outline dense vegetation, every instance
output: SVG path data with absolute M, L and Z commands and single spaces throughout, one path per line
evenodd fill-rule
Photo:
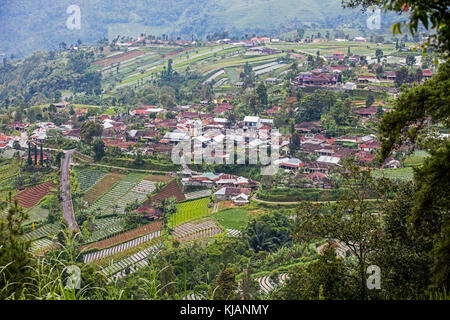
M 93 71 L 88 71 L 90 64 L 93 60 L 93 52 L 73 51 L 61 53 L 53 51 L 48 52 L 38 52 L 18 63 L 16 63 L 5 58 L 0 66 L 0 103 L 7 108 L 11 105 L 18 105 L 22 102 L 33 105 L 52 101 L 57 102 L 61 99 L 63 90 L 69 90 L 75 92 L 84 92 L 90 94 L 101 94 L 101 74 Z

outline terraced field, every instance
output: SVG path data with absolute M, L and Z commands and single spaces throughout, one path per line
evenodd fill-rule
M 172 215 L 169 221 L 169 226 L 173 227 L 187 221 L 206 216 L 208 213 L 208 205 L 210 202 L 210 197 L 201 198 L 201 199 L 184 202 L 177 204 L 178 211 L 173 215 Z
M 267 294 L 271 292 L 275 287 L 271 280 L 269 276 L 265 276 L 256 279 L 260 287 L 260 290 L 262 294 Z M 279 277 L 279 282 L 280 284 L 284 284 L 286 282 L 287 278 L 287 274 L 281 274 Z
M 211 237 L 218 234 L 222 233 L 224 231 L 212 220 L 208 220 L 198 223 L 185 223 L 175 228 L 173 233 L 173 237 L 180 242 L 184 242 L 204 238 Z
M 95 221 L 95 226 L 96 230 L 92 231 L 90 237 L 86 241 L 86 243 L 89 243 L 97 241 L 110 237 L 123 231 L 124 229 L 124 223 L 123 225 L 124 219 L 122 218 L 118 218 L 114 217 L 112 218 L 99 219 Z
M 48 224 L 46 225 L 38 228 L 31 232 L 23 234 L 23 235 L 19 237 L 20 240 L 24 240 L 26 241 L 31 240 L 31 241 L 57 234 L 59 230 L 59 226 L 56 224 Z
M 108 277 L 111 280 L 119 279 L 127 275 L 127 269 L 129 269 L 129 275 L 144 267 L 148 265 L 148 259 L 158 252 L 159 250 L 157 246 L 153 246 L 146 249 L 140 251 L 135 254 L 125 258 L 119 260 L 102 269 L 101 273 Z
M 161 222 L 155 222 L 129 231 L 110 238 L 87 245 L 80 247 L 80 250 L 87 250 L 95 248 L 99 249 L 103 249 L 108 248 L 117 244 L 134 239 L 138 237 L 152 233 L 156 231 L 162 230 L 162 226 Z
M 154 232 L 116 246 L 99 251 L 90 253 L 83 255 L 83 259 L 84 263 L 89 263 L 98 260 L 103 259 L 121 252 L 131 249 L 161 236 L 161 230 Z
M 20 206 L 27 208 L 31 208 L 35 206 L 42 198 L 48 194 L 50 190 L 54 187 L 54 182 L 47 182 L 42 184 L 31 187 L 24 190 L 17 194 L 13 199 L 17 199 Z
M 55 244 L 54 242 L 46 238 L 41 238 L 43 239 L 36 240 L 31 243 L 30 251 L 34 254 L 36 255 L 41 254 L 48 250 L 52 248 Z
M 206 190 L 196 191 L 195 192 L 185 193 L 186 200 L 193 200 L 201 198 L 208 197 L 212 194 L 212 191 L 209 189 Z
M 131 173 L 126 176 L 105 193 L 92 204 L 89 208 L 89 212 L 94 212 L 99 211 L 101 215 L 117 213 L 123 213 L 124 205 L 119 200 L 138 184 L 145 176 L 145 174 L 139 173 Z
M 89 203 L 93 203 L 113 186 L 121 180 L 124 176 L 123 174 L 115 173 L 108 173 L 108 174 L 98 181 L 94 186 L 90 188 L 89 192 L 84 195 L 83 199 Z
M 76 168 L 75 170 L 77 174 L 78 180 L 79 185 L 82 192 L 86 192 L 88 190 L 93 186 L 101 179 L 106 175 L 106 173 L 102 171 L 88 168 L 78 169 Z

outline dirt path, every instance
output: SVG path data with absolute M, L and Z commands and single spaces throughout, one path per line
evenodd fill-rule
M 71 150 L 68 150 L 65 154 L 63 161 L 61 165 L 61 192 L 62 202 L 63 216 L 65 220 L 68 224 L 71 231 L 78 231 L 79 229 L 74 214 L 71 197 L 70 190 L 69 176 L 70 172 L 70 163 L 72 155 L 75 151 L 75 149 Z

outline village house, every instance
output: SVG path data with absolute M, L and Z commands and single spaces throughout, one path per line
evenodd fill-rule
M 239 203 L 243 203 L 243 202 L 247 201 L 248 204 L 248 200 L 251 193 L 251 189 L 247 188 L 227 187 L 223 187 L 214 193 L 215 199 L 218 201 L 226 201 L 233 200 L 233 198 L 239 201 Z
M 345 54 L 342 52 L 337 51 L 333 53 L 333 59 L 336 60 L 344 60 L 345 58 Z

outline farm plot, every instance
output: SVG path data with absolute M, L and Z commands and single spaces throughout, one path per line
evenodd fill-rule
M 42 208 L 39 204 L 28 210 L 28 218 L 25 223 L 27 224 L 30 223 L 35 222 L 39 222 L 44 220 L 48 217 L 49 213 L 49 210 L 44 208 Z
M 31 252 L 34 254 L 40 254 L 52 248 L 55 244 L 54 242 L 46 238 L 43 238 L 32 242 L 30 248 Z
M 138 182 L 143 179 L 144 175 L 139 173 L 131 173 L 121 180 L 109 190 L 101 197 L 95 201 L 89 209 L 90 212 L 100 211 L 102 215 L 107 214 L 113 214 L 116 210 L 119 214 L 119 209 L 122 210 L 126 204 L 121 207 L 122 203 L 117 202 L 133 188 L 135 187 Z
M 149 175 L 145 177 L 145 180 L 148 180 L 154 182 L 159 182 L 166 183 L 173 179 L 171 177 L 167 175 L 160 175 L 152 174 L 154 175 Z
M 19 237 L 20 240 L 28 241 L 31 240 L 31 241 L 46 237 L 53 235 L 56 235 L 59 230 L 59 228 L 57 224 L 49 224 L 38 228 L 34 231 L 27 233 L 24 234 Z
M 134 51 L 127 52 L 125 53 L 112 56 L 105 59 L 96 61 L 91 64 L 93 65 L 99 65 L 104 67 L 121 62 L 144 55 L 145 54 L 143 51 L 137 50 L 132 50 Z
M 217 226 L 213 220 L 208 220 L 196 224 L 192 223 L 185 223 L 175 228 L 173 233 L 173 237 L 180 242 L 190 241 L 193 240 L 210 237 L 221 233 L 224 231 L 218 226 Z
M 35 230 L 24 234 L 19 237 L 20 240 L 24 240 L 26 241 L 31 240 L 31 241 L 46 237 L 57 234 L 59 229 L 58 225 L 54 224 L 48 224 L 44 226 L 39 228 Z
M 84 263 L 89 263 L 98 260 L 106 258 L 113 255 L 130 249 L 152 240 L 161 236 L 161 231 L 160 230 L 121 244 L 116 246 L 87 254 L 83 255 L 83 259 Z
M 155 254 L 159 250 L 157 246 L 153 246 L 140 251 L 135 254 L 117 261 L 102 269 L 101 273 L 109 278 L 116 279 L 124 277 L 127 273 L 127 269 L 130 268 L 130 274 L 147 265 L 147 260 Z
M 78 178 L 78 182 L 80 186 L 81 192 L 85 192 L 93 186 L 101 179 L 106 175 L 106 173 L 98 170 L 87 168 L 83 168 L 85 169 L 75 169 Z
M 208 214 L 208 205 L 210 202 L 210 197 L 184 202 L 177 205 L 177 212 L 170 217 L 169 224 L 172 227 L 176 226 L 182 223 L 187 221 L 205 216 Z
M 124 220 L 121 218 L 106 218 L 102 219 L 96 220 L 95 225 L 95 230 L 91 233 L 90 237 L 86 241 L 86 243 L 89 243 L 101 240 L 110 237 L 123 231 L 124 229 L 124 223 L 123 225 Z
M 87 250 L 95 248 L 100 249 L 104 249 L 136 238 L 162 229 L 162 225 L 161 222 L 155 222 L 150 224 L 137 228 L 116 236 L 97 242 L 87 245 L 81 247 L 80 250 Z
M 241 231 L 233 229 L 227 229 L 227 231 L 226 236 L 231 237 L 238 237 L 242 235 Z
M 93 203 L 113 186 L 125 176 L 123 174 L 113 173 L 109 173 L 100 180 L 92 187 L 90 188 L 89 192 L 84 195 L 83 199 L 89 203 Z
M 276 64 L 278 65 L 273 65 L 273 66 L 258 70 L 259 71 L 255 71 L 255 75 L 258 76 L 275 70 L 281 68 L 285 66 L 285 64 Z
M 118 200 L 116 204 L 111 208 L 107 210 L 106 214 L 114 212 L 118 214 L 124 214 L 127 204 L 131 203 L 136 202 L 140 203 L 147 199 L 147 195 L 151 193 L 155 189 L 155 185 L 153 182 L 146 180 L 142 180 L 128 192 Z
M 23 207 L 28 209 L 33 207 L 45 196 L 49 193 L 50 189 L 54 187 L 54 183 L 52 182 L 47 182 L 39 185 L 28 188 L 24 190 L 17 194 L 14 198 L 18 201 L 19 205 Z
M 275 285 L 272 281 L 269 276 L 265 276 L 263 277 L 262 277 L 255 279 L 258 283 L 260 287 L 260 290 L 262 294 L 267 294 L 275 289 Z M 287 274 L 283 274 L 279 275 L 279 282 L 280 284 L 284 284 L 286 282 L 287 278 Z
M 205 190 L 204 190 L 187 193 L 185 194 L 186 200 L 193 200 L 201 198 L 208 197 L 212 194 L 212 191 L 209 189 Z

